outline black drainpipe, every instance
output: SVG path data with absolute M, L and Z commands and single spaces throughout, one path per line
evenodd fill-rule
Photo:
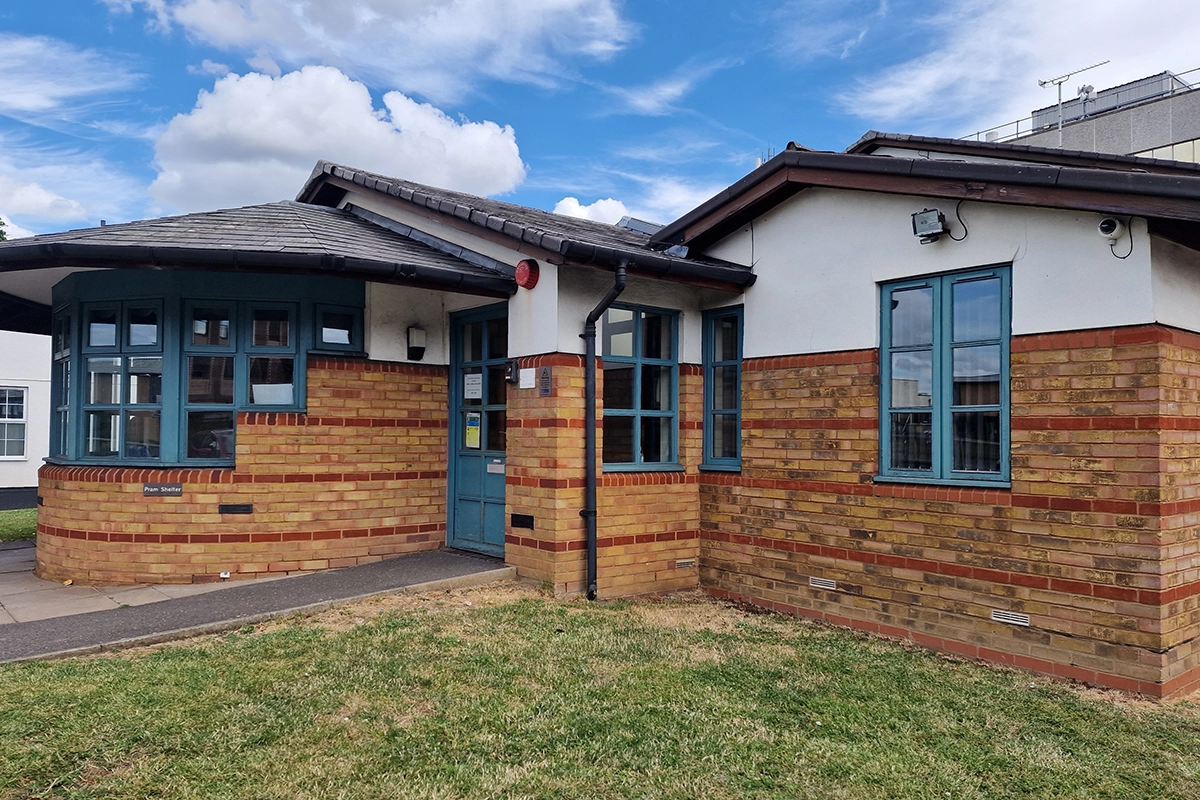
M 595 600 L 597 595 L 597 480 L 596 457 L 596 322 L 623 291 L 626 283 L 626 261 L 622 260 L 616 268 L 614 284 L 607 294 L 587 316 L 581 337 L 585 342 L 585 507 L 579 512 L 585 522 L 587 549 L 587 588 L 586 595 L 589 600 Z

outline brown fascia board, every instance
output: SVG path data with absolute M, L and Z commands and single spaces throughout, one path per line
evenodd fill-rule
M 357 183 L 322 172 L 319 163 L 313 175 L 298 196 L 298 202 L 311 202 L 324 186 L 331 185 L 347 191 L 356 191 L 365 188 L 379 192 L 403 204 L 406 209 L 428 220 L 486 240 L 519 253 L 554 264 L 570 264 L 612 270 L 622 262 L 632 271 L 665 280 L 727 291 L 740 291 L 754 284 L 756 275 L 744 267 L 691 261 L 649 250 L 639 251 L 584 242 L 532 230 L 416 191 L 411 201 L 376 185 L 372 179 Z
M 32 239 L 25 246 L 19 240 L 4 247 L 1 271 L 16 271 L 51 267 L 92 268 L 96 269 L 195 270 L 284 274 L 334 275 L 354 279 L 493 297 L 507 298 L 517 291 L 515 282 L 506 277 L 458 272 L 433 266 L 386 262 L 360 258 L 319 254 L 166 247 L 118 246 L 69 242 L 39 243 Z
M 990 163 L 904 159 L 879 156 L 785 151 L 704 204 L 657 232 L 650 241 L 653 248 L 680 244 L 704 248 L 803 189 L 811 186 L 1073 210 L 1200 222 L 1200 177 L 1091 169 L 1021 163 Z

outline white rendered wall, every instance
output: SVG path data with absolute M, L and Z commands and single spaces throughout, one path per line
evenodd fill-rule
M 436 365 L 449 364 L 449 334 L 448 319 L 451 312 L 505 301 L 490 298 L 448 293 L 386 284 L 368 283 L 366 287 L 366 307 L 365 314 L 366 350 L 370 359 Z M 426 349 L 422 359 L 410 362 L 407 356 L 407 329 L 413 326 L 423 327 L 426 333 Z
M 1200 332 L 1200 253 L 1154 235 L 1149 242 L 1152 261 L 1154 311 L 1155 320 L 1163 324 L 1187 330 Z
M 21 458 L 0 457 L 0 488 L 36 487 L 38 469 L 49 452 L 51 350 L 50 337 L 30 334 L 0 331 L 0 387 L 26 389 L 26 437 L 25 456 Z
M 964 233 L 954 214 L 955 202 L 920 197 L 812 188 L 806 189 L 708 250 L 706 254 L 744 264 L 753 263 L 758 280 L 745 294 L 745 354 L 746 358 L 873 348 L 878 346 L 878 284 L 885 281 L 1012 262 L 1013 335 L 1138 324 L 1155 321 L 1155 301 L 1152 289 L 1149 241 L 1144 220 L 1133 221 L 1134 250 L 1126 260 L 1117 259 L 1095 228 L 1102 214 L 965 202 L 960 209 L 970 234 L 958 243 L 946 237 L 931 245 L 921 245 L 911 230 L 911 213 L 938 207 L 946 216 L 955 237 Z M 1115 247 L 1120 256 L 1127 252 L 1128 236 Z

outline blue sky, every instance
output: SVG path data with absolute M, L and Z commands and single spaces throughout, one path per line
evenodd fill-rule
M 1168 69 L 1178 72 L 1200 67 L 1200 12 L 1194 2 L 1163 0 L 1139 13 L 1131 2 L 1059 0 L 790 0 L 786 2 L 638 0 L 21 0 L 0 7 L 0 214 L 15 234 L 35 233 L 293 197 L 317 158 L 525 204 L 612 221 L 625 213 L 667 222 L 753 169 L 755 159 L 794 140 L 817 149 L 842 150 L 869 129 L 956 136 L 1022 117 L 1056 99 L 1036 81 L 1109 58 L 1112 62 L 1067 83 L 1065 97 L 1086 81 L 1102 88 Z

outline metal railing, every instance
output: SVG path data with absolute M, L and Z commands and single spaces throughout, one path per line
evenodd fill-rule
M 1023 136 L 1053 130 L 1056 124 L 1041 125 L 1036 128 L 1034 124 L 1035 114 L 1042 112 L 1043 117 L 1045 109 L 1041 109 L 1026 117 L 958 138 L 965 140 L 992 142 L 1006 142 Z M 1095 114 L 1105 113 L 1171 95 L 1192 91 L 1200 86 L 1200 66 L 1181 73 L 1172 73 L 1178 85 L 1173 84 L 1170 89 L 1141 97 L 1134 102 L 1114 108 L 1105 108 Z M 1084 114 L 1063 122 L 1067 124 L 1091 117 L 1093 114 Z M 1185 76 L 1192 76 L 1190 80 Z

